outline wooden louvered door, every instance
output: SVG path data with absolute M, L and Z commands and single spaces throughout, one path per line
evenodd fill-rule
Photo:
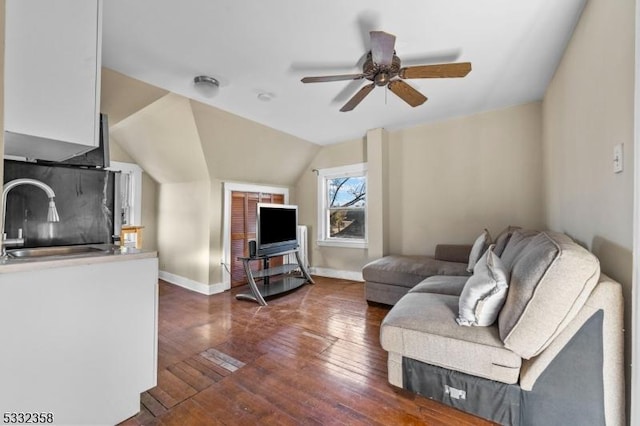
M 242 262 L 238 260 L 238 257 L 248 256 L 248 241 L 257 239 L 256 230 L 257 202 L 277 204 L 284 204 L 284 195 L 263 193 L 232 191 L 231 198 L 231 286 L 236 287 L 247 283 L 246 275 L 244 271 Z M 271 258 L 271 266 L 282 264 L 282 258 Z M 251 267 L 257 270 L 261 268 L 261 262 L 251 262 Z

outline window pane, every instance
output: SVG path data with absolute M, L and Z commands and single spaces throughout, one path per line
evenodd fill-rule
M 365 239 L 365 212 L 363 208 L 338 209 L 329 209 L 329 238 L 335 238 L 358 239 Z
M 366 196 L 366 178 L 363 176 L 358 176 L 354 177 L 347 177 L 328 179 L 328 208 L 343 207 L 355 207 L 362 208 L 365 206 Z
M 318 176 L 318 245 L 360 248 L 367 248 L 367 202 L 366 198 L 367 174 L 367 168 L 365 163 L 361 163 L 319 170 Z

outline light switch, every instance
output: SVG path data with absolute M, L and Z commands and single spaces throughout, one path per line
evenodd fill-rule
M 613 157 L 613 169 L 614 173 L 621 173 L 623 170 L 623 165 L 624 161 L 623 154 L 623 145 L 622 143 L 614 146 Z

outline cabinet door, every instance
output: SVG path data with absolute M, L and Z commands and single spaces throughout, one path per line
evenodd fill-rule
M 248 256 L 248 240 L 256 240 L 256 232 L 257 206 L 258 202 L 280 204 L 284 204 L 284 196 L 279 194 L 255 193 L 236 191 L 232 191 L 231 205 L 231 286 L 236 287 L 247 283 L 247 279 L 242 261 L 238 260 L 238 257 Z M 283 264 L 283 257 L 275 257 L 270 259 L 270 266 L 278 266 Z M 262 262 L 251 262 L 251 266 L 253 270 L 257 270 L 262 269 Z
M 5 153 L 43 159 L 62 160 L 99 146 L 99 111 L 101 36 L 101 1 L 95 0 L 6 0 L 5 69 L 5 117 L 6 143 Z

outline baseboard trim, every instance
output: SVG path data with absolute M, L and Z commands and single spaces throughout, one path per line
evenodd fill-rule
M 221 293 L 228 289 L 224 283 L 208 284 L 203 283 L 165 271 L 160 270 L 158 277 L 163 280 L 186 289 L 192 291 L 205 295 L 211 295 Z M 309 270 L 310 274 L 324 277 L 363 282 L 362 272 L 339 270 L 329 268 L 311 267 Z
M 159 273 L 159 278 L 170 283 L 201 294 L 210 295 L 225 292 L 225 285 L 222 283 L 213 284 L 209 285 L 174 274 L 161 270 Z
M 359 281 L 363 282 L 364 280 L 361 272 L 353 271 L 335 270 L 335 269 L 316 267 L 310 267 L 310 274 L 331 278 L 342 279 L 355 281 Z

